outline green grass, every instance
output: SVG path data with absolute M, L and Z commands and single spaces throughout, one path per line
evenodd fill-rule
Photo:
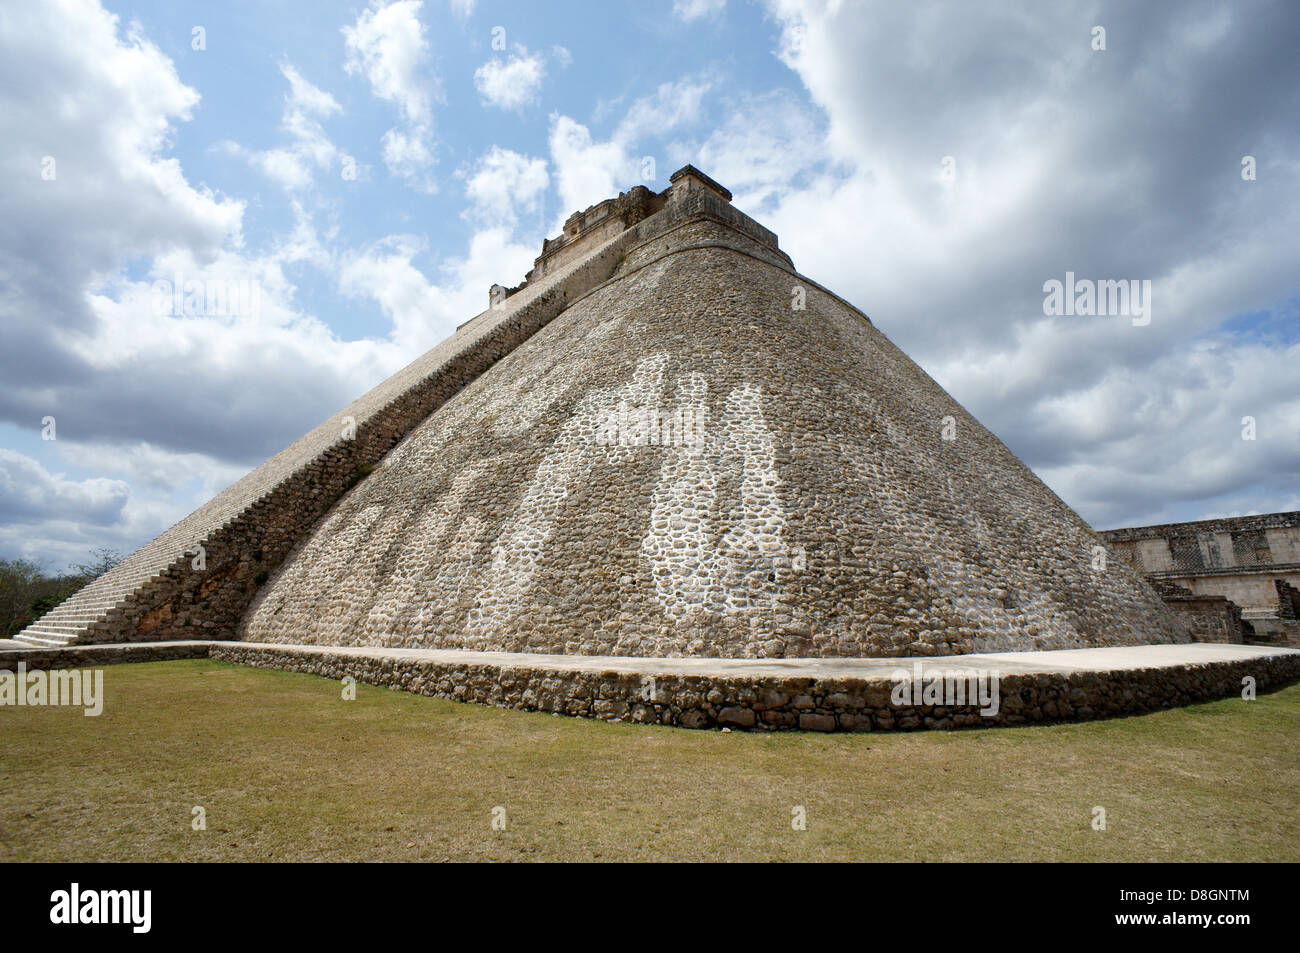
M 1131 718 L 1067 725 L 902 734 L 725 733 L 623 725 L 466 705 L 359 685 L 356 701 L 342 701 L 338 682 L 203 660 L 114 666 L 104 670 L 105 711 L 98 719 L 67 708 L 0 708 L 0 860 L 631 860 L 1300 860 L 1296 791 L 1300 789 L 1300 686 L 1292 685 L 1251 702 L 1229 700 Z M 1107 808 L 1108 830 L 1095 832 L 1090 825 L 1094 805 Z M 191 809 L 206 808 L 207 831 L 191 830 Z M 806 808 L 807 830 L 791 830 L 792 808 Z M 495 806 L 506 808 L 507 830 L 491 829 Z

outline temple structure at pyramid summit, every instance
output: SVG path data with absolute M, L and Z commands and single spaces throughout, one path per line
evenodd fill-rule
M 688 165 L 659 194 L 641 186 L 571 216 L 518 287 L 491 287 L 487 308 L 426 354 L 288 447 L 24 631 L 20 640 L 45 647 L 132 643 L 196 645 L 221 658 L 366 678 L 436 694 L 549 710 L 672 723 L 823 727 L 890 726 L 865 694 L 833 707 L 808 687 L 825 679 L 875 678 L 902 659 L 949 665 L 998 652 L 1005 671 L 1094 649 L 1137 648 L 1181 668 L 1145 707 L 1239 690 L 1241 665 L 1267 680 L 1298 669 L 1286 648 L 1186 662 L 1190 631 L 1126 559 L 1108 559 L 1109 547 L 1002 444 L 850 304 L 797 271 L 774 234 L 732 206 L 728 190 Z M 1059 712 L 1108 712 L 1097 687 L 1065 686 L 1089 696 Z M 784 691 L 769 679 L 804 678 L 806 691 Z

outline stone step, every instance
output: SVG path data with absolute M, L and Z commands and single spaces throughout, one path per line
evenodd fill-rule
M 46 623 L 84 627 L 104 619 L 107 613 L 98 613 L 84 616 L 49 615 L 42 617 L 39 621 Z
M 56 647 L 68 645 L 73 639 L 52 635 L 36 634 L 26 630 L 14 636 L 14 641 L 41 647 Z
M 90 620 L 97 619 L 117 607 L 111 605 L 101 608 L 91 608 L 61 611 L 57 608 L 46 614 L 44 618 L 63 618 L 75 620 L 83 619 Z
M 89 626 L 83 625 L 79 625 L 62 622 L 53 622 L 42 618 L 39 623 L 39 629 L 44 632 L 48 632 L 54 634 L 65 634 L 74 635 L 79 634 Z
M 82 631 L 82 627 L 63 626 L 54 624 L 50 624 L 43 620 L 38 620 L 25 628 L 23 631 L 30 631 L 40 633 L 48 632 L 49 634 L 58 635 L 72 634 Z
M 1277 632 L 1257 633 L 1253 636 L 1244 639 L 1244 644 L 1250 645 L 1267 646 L 1287 646 L 1289 641 L 1285 633 Z
M 103 601 L 91 603 L 80 603 L 76 604 L 64 603 L 50 610 L 49 615 L 78 615 L 101 614 L 119 606 L 120 602 Z

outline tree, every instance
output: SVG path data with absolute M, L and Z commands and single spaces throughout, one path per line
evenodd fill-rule
M 118 564 L 124 558 L 117 551 L 106 548 L 92 550 L 89 563 L 70 565 L 68 573 L 57 576 L 46 575 L 40 565 L 25 559 L 0 560 L 0 639 L 9 639 L 90 582 Z
M 91 562 L 83 564 L 72 564 L 68 567 L 72 570 L 71 575 L 83 579 L 85 584 L 99 577 L 121 562 L 124 557 L 120 552 L 107 548 L 98 548 L 91 551 Z
M 39 598 L 41 585 L 45 578 L 39 566 L 27 560 L 18 559 L 14 560 L 0 560 L 0 638 L 10 638 L 33 620 L 33 603 Z

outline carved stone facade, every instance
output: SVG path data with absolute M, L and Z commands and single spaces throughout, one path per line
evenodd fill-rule
M 1199 612 L 1205 617 L 1193 622 L 1193 628 L 1203 632 L 1231 628 L 1230 612 L 1215 603 L 1216 599 L 1227 600 L 1251 631 L 1241 630 L 1247 642 L 1300 645 L 1300 623 L 1295 618 L 1292 594 L 1300 583 L 1300 511 L 1192 522 L 1117 529 L 1100 533 L 1112 549 L 1145 574 L 1177 612 L 1189 616 Z

